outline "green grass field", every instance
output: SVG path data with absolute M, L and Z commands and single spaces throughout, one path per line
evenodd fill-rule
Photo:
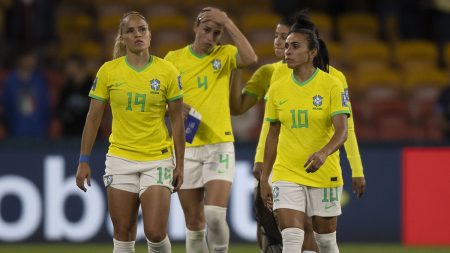
M 0 253 L 112 253 L 112 244 L 78 244 L 74 243 L 66 244 L 6 244 L 2 243 L 0 246 Z M 404 247 L 399 244 L 358 244 L 342 243 L 340 246 L 340 252 L 345 253 L 416 253 L 450 253 L 450 247 Z M 232 244 L 229 251 L 231 253 L 259 253 L 259 252 L 255 244 Z M 148 251 L 143 241 L 136 244 L 136 253 L 145 253 Z M 173 244 L 173 253 L 181 253 L 185 252 L 183 244 Z

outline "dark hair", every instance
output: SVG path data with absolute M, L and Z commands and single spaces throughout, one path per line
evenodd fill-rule
M 313 63 L 315 67 L 317 67 L 326 72 L 329 72 L 328 65 L 329 67 L 329 57 L 327 48 L 325 42 L 319 38 L 319 32 L 317 28 L 314 23 L 310 19 L 310 18 L 307 14 L 307 9 L 304 9 L 291 16 L 291 19 L 295 21 L 293 25 L 292 25 L 290 29 L 289 34 L 294 32 L 303 34 L 308 36 L 308 48 L 311 50 L 315 48 L 318 50 L 318 55 L 314 59 Z

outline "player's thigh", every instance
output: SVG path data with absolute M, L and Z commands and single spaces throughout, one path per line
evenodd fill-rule
M 111 187 L 108 187 L 107 190 L 108 208 L 111 218 L 113 224 L 116 229 L 125 230 L 132 230 L 133 227 L 136 227 L 139 205 L 139 198 L 138 193 L 129 192 Z
M 103 177 L 104 183 L 107 190 L 108 207 L 114 227 L 119 230 L 129 230 L 132 226 L 136 224 L 139 204 L 139 198 L 138 194 L 139 188 L 139 178 L 138 174 L 139 167 L 135 162 L 117 157 L 113 156 L 107 156 L 105 164 L 106 165 L 105 174 Z
M 161 185 L 154 185 L 149 187 L 146 191 L 141 194 L 140 198 L 145 231 L 166 231 L 169 213 L 170 207 L 170 196 L 171 192 L 169 188 Z
M 223 207 L 227 207 L 228 205 L 230 195 L 231 187 L 231 183 L 230 181 L 220 180 L 210 180 L 212 181 L 208 181 L 205 185 L 205 205 L 211 205 Z
M 336 231 L 337 223 L 337 218 L 342 212 L 341 208 L 340 201 L 342 194 L 342 187 L 324 188 L 318 188 L 308 187 L 308 215 L 312 216 L 313 226 L 314 231 L 318 233 L 331 233 Z
M 291 227 L 304 228 L 304 224 L 306 204 L 306 191 L 304 186 L 299 185 L 295 183 L 282 181 L 275 181 L 272 186 L 273 196 L 273 207 L 276 213 L 278 222 L 280 229 Z
M 204 200 L 204 192 L 203 188 L 198 188 L 196 189 L 179 190 L 178 193 L 178 197 L 180 200 L 182 210 L 183 208 L 184 215 L 188 217 L 203 216 Z

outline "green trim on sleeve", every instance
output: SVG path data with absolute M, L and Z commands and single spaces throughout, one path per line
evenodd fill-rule
M 167 99 L 167 102 L 170 102 L 181 99 L 183 96 L 183 94 L 182 94 L 180 95 L 179 95 L 175 97 Z
M 341 111 L 336 111 L 332 113 L 331 114 L 332 117 L 339 114 L 347 114 L 348 116 L 350 115 L 350 111 L 346 110 L 339 110 Z
M 273 123 L 274 122 L 279 122 L 279 120 L 277 119 L 265 118 L 265 121 Z
M 260 96 L 258 94 L 251 92 L 247 90 L 244 90 L 244 94 L 255 98 L 259 99 Z
M 92 94 L 89 94 L 89 98 L 90 96 L 91 98 L 102 102 L 107 103 L 108 100 L 97 96 Z

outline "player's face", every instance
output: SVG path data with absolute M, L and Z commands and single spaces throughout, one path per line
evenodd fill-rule
M 278 24 L 275 31 L 274 42 L 274 48 L 275 56 L 278 58 L 284 58 L 284 54 L 286 38 L 287 38 L 289 30 L 289 27 L 285 25 L 281 24 Z
M 148 25 L 142 18 L 137 15 L 130 15 L 125 23 L 122 29 L 122 42 L 126 45 L 127 49 L 134 53 L 138 53 L 147 50 L 150 46 L 151 34 L 149 30 Z
M 304 66 L 313 65 L 313 59 L 316 54 L 317 50 L 315 49 L 309 51 L 308 46 L 307 35 L 302 34 L 298 33 L 292 33 L 286 38 L 285 49 L 285 60 L 289 68 L 294 69 Z
M 194 27 L 195 37 L 195 42 L 197 46 L 202 52 L 206 54 L 211 52 L 214 46 L 217 45 L 221 38 L 222 32 L 222 26 L 212 21 L 208 21 L 204 22 L 200 22 L 199 25 Z

